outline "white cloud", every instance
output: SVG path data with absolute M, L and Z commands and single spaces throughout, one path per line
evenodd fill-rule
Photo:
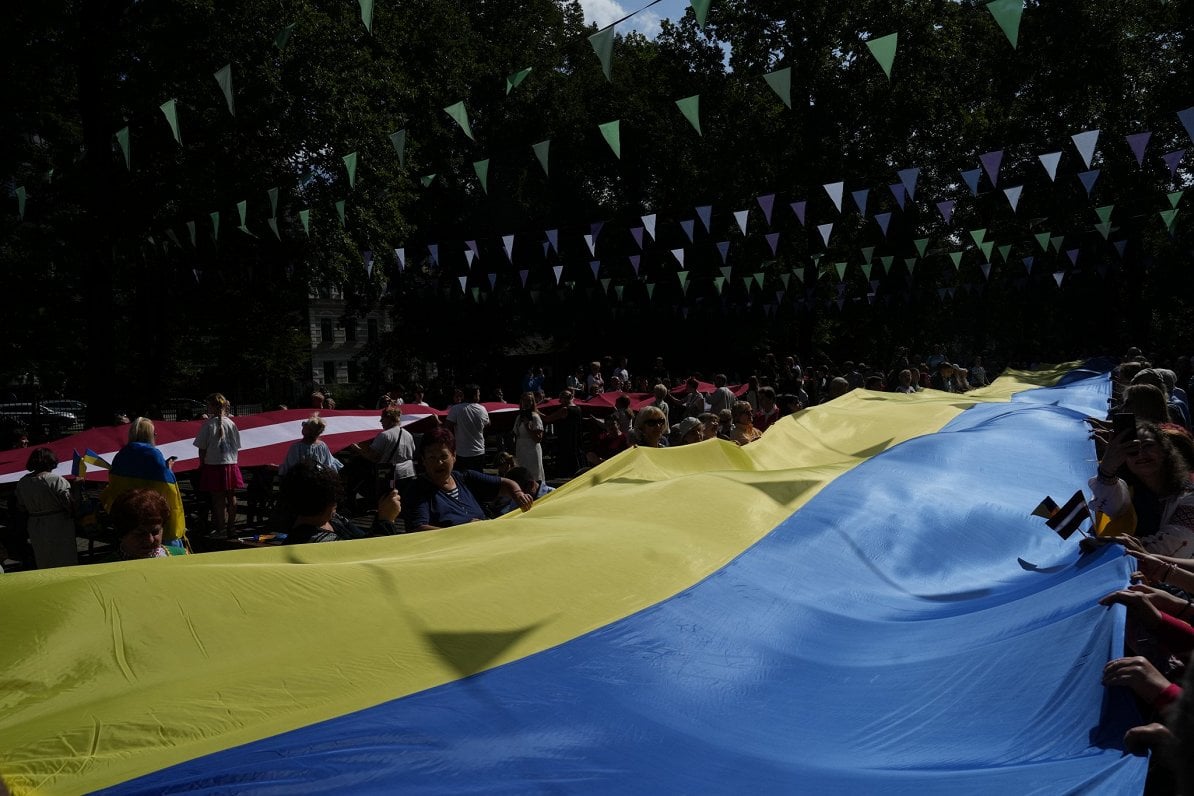
M 633 11 L 615 0 L 580 0 L 586 23 L 594 23 L 600 28 L 624 17 Z M 661 15 L 648 11 L 643 11 L 635 15 L 618 26 L 618 32 L 624 33 L 634 29 L 651 39 L 660 33 Z

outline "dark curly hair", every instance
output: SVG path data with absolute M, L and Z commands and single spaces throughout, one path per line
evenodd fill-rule
M 341 481 L 337 473 L 329 468 L 317 464 L 309 460 L 303 460 L 289 470 L 281 480 L 279 490 L 279 498 L 283 507 L 297 516 L 308 516 L 318 514 L 331 505 L 339 503 L 343 496 L 343 489 Z
M 32 451 L 27 460 L 26 469 L 31 472 L 36 473 L 53 471 L 57 466 L 59 462 L 53 451 L 45 447 L 40 447 Z

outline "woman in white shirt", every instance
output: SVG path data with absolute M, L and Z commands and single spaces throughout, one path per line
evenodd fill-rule
M 207 398 L 208 420 L 204 422 L 193 444 L 199 449 L 200 467 L 199 490 L 211 493 L 212 499 L 214 533 L 221 534 L 236 523 L 236 490 L 244 488 L 245 484 L 237 463 L 240 446 L 239 432 L 235 424 L 228 416 L 230 404 L 222 394 L 214 393 Z

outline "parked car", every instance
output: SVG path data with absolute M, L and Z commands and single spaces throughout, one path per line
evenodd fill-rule
M 55 438 L 82 429 L 82 421 L 71 413 L 52 409 L 43 402 L 38 404 L 36 420 L 33 416 L 33 402 L 17 402 L 0 404 L 0 417 L 9 423 L 29 429 L 34 435 L 44 438 Z
M 48 399 L 41 402 L 44 407 L 56 411 L 70 414 L 80 421 L 85 421 L 87 413 L 87 404 L 82 401 L 74 399 Z

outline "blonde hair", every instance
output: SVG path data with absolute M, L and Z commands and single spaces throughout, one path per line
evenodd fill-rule
M 317 413 L 313 413 L 309 418 L 302 423 L 302 433 L 304 440 L 310 439 L 312 442 L 322 434 L 326 427 L 326 422 Z
M 222 421 L 228 414 L 230 406 L 230 402 L 222 394 L 217 392 L 209 395 L 206 400 L 207 406 L 216 408 L 216 417 L 215 417 L 217 428 L 217 437 L 221 439 L 225 436 L 224 425 Z
M 635 429 L 641 431 L 648 420 L 658 419 L 662 419 L 666 421 L 666 417 L 661 409 L 655 406 L 648 405 L 642 408 L 636 415 L 634 421 Z
M 152 444 L 155 440 L 155 429 L 151 420 L 144 417 L 136 417 L 130 425 L 128 436 L 129 443 L 139 442 Z

